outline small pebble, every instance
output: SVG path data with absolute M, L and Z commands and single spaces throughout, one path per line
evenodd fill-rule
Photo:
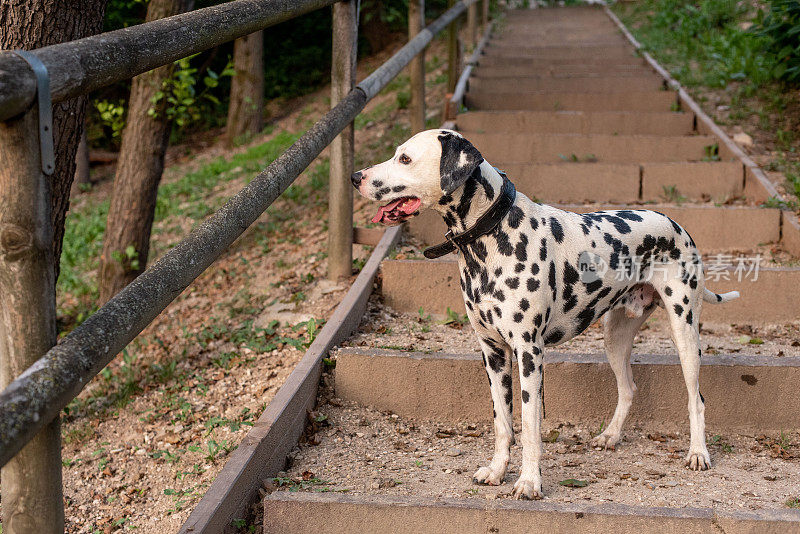
M 459 449 L 454 447 L 450 447 L 445 453 L 447 456 L 454 457 L 460 456 L 463 452 Z

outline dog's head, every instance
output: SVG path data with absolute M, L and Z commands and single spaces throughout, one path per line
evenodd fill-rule
M 388 225 L 396 225 L 416 215 L 422 210 L 435 205 L 443 198 L 450 195 L 465 183 L 468 178 L 477 170 L 483 161 L 481 154 L 471 143 L 458 133 L 450 130 L 437 129 L 424 131 L 414 136 L 396 149 L 394 156 L 387 161 L 354 173 L 351 178 L 354 187 L 366 198 L 385 203 L 371 221 Z

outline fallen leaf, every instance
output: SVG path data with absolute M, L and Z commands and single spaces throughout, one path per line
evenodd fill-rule
M 555 443 L 557 440 L 560 434 L 557 430 L 553 429 L 544 437 L 545 441 L 551 443 Z
M 576 488 L 581 487 L 585 487 L 589 485 L 589 482 L 585 480 L 573 479 L 572 478 L 559 481 L 559 485 Z

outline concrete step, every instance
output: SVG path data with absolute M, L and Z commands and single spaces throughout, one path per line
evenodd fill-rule
M 743 195 L 743 165 L 738 162 L 712 162 L 623 164 L 617 163 L 505 164 L 501 162 L 491 163 L 505 171 L 515 184 L 518 190 L 533 198 L 549 203 L 579 203 L 594 202 L 619 203 L 643 201 L 648 202 L 700 201 L 709 199 L 720 202 Z
M 666 531 L 675 534 L 683 534 L 721 531 L 729 534 L 797 532 L 800 527 L 800 515 L 791 510 L 760 510 L 756 512 L 719 512 L 711 508 L 653 508 L 607 503 L 598 505 L 581 502 L 564 504 L 545 501 L 529 501 L 441 498 L 437 499 L 400 496 L 380 496 L 279 491 L 269 495 L 263 500 L 264 534 L 301 534 L 387 533 L 401 531 L 406 534 L 480 534 L 500 532 L 612 532 L 623 534 Z
M 532 58 L 563 59 L 567 58 L 574 59 L 582 59 L 589 64 L 596 59 L 631 59 L 637 57 L 633 49 L 629 46 L 622 45 L 616 46 L 557 46 L 525 47 L 512 45 L 506 46 L 499 45 L 495 46 L 489 44 L 484 51 L 484 57 L 499 57 L 519 59 Z
M 744 194 L 744 165 L 738 161 L 703 162 L 643 163 L 641 167 L 642 176 L 641 189 L 641 201 L 678 201 L 682 199 L 710 199 L 720 203 Z
M 632 47 L 623 36 L 600 32 L 578 36 L 571 35 L 566 39 L 563 33 L 576 31 L 568 28 L 563 29 L 532 33 L 519 32 L 511 33 L 504 33 L 502 37 L 492 39 L 487 43 L 487 47 L 522 47 L 530 49 L 541 48 L 543 43 L 547 43 L 546 47 L 585 47 L 590 46 L 607 48 L 614 47 Z
M 503 46 L 523 46 L 530 47 L 546 45 L 551 46 L 577 46 L 591 44 L 601 46 L 632 46 L 622 34 L 616 34 L 608 27 L 600 28 L 596 31 L 589 32 L 584 29 L 572 27 L 533 29 L 522 27 L 505 29 L 501 34 L 494 33 L 488 44 Z
M 597 161 L 607 163 L 622 163 L 686 161 L 700 161 L 707 157 L 707 148 L 716 144 L 716 138 L 709 136 L 655 136 L 633 135 L 532 134 L 509 136 L 503 132 L 471 133 L 470 140 L 488 161 L 508 163 L 556 163 L 576 161 Z
M 635 113 L 629 112 L 613 112 L 597 111 L 593 112 L 573 111 L 473 111 L 458 115 L 456 122 L 459 131 L 468 136 L 474 133 L 551 133 L 574 134 L 645 135 L 680 136 L 693 134 L 694 124 L 694 115 L 690 113 L 666 112 Z
M 626 208 L 645 209 L 653 209 L 670 217 L 687 230 L 703 254 L 722 252 L 730 250 L 747 250 L 755 248 L 762 244 L 779 242 L 781 237 L 781 213 L 779 209 L 751 207 L 708 207 L 704 205 L 696 206 L 679 206 L 663 204 L 628 206 L 623 205 L 593 206 L 574 204 L 556 206 L 569 211 L 584 213 L 606 209 L 622 209 Z M 407 231 L 428 245 L 440 242 L 447 229 L 440 215 L 432 210 L 428 210 L 407 222 Z M 524 192 L 524 184 L 519 190 Z
M 497 77 L 486 78 L 480 77 L 472 77 L 469 81 L 469 89 L 487 92 L 501 92 L 508 91 L 511 87 L 516 92 L 590 92 L 605 93 L 643 91 L 656 91 L 665 87 L 663 79 L 653 74 L 623 77 L 607 76 L 579 76 L 559 78 Z
M 657 91 L 614 93 L 593 93 L 589 92 L 561 93 L 550 93 L 544 92 L 518 94 L 510 88 L 504 92 L 493 92 L 474 90 L 467 93 L 465 97 L 465 104 L 468 109 L 481 110 L 509 110 L 554 111 L 568 110 L 585 111 L 641 111 L 645 112 L 656 111 L 664 112 L 671 111 L 677 104 L 676 94 L 671 91 Z
M 622 78 L 654 76 L 654 72 L 644 65 L 632 64 L 610 64 L 603 66 L 597 66 L 589 64 L 578 64 L 566 65 L 554 63 L 553 64 L 533 69 L 529 66 L 502 66 L 498 67 L 484 66 L 478 66 L 473 71 L 473 78 L 517 78 L 521 79 L 560 78 L 574 78 L 578 77 L 593 78 L 613 77 Z
M 719 324 L 774 324 L 795 321 L 798 316 L 796 295 L 800 282 L 800 268 L 771 268 L 761 267 L 756 281 L 745 277 L 740 283 L 734 270 L 727 270 L 719 280 L 711 280 L 707 282 L 710 289 L 719 292 L 738 290 L 742 296 L 734 302 L 716 306 L 708 305 L 703 308 L 702 321 Z M 382 295 L 387 305 L 403 313 L 417 313 L 421 307 L 428 313 L 444 317 L 448 308 L 459 313 L 465 313 L 459 280 L 459 272 L 455 260 L 385 260 L 382 265 L 383 280 Z
M 452 423 L 464 421 L 491 422 L 492 406 L 480 353 L 422 353 L 359 347 L 339 349 L 336 354 L 335 388 L 337 397 L 401 416 Z M 706 402 L 706 423 L 709 431 L 779 431 L 800 426 L 800 396 L 795 394 L 800 375 L 800 357 L 704 354 L 700 371 L 701 390 Z M 604 354 L 584 354 L 564 353 L 553 350 L 544 350 L 544 392 L 545 418 L 554 421 L 609 421 L 617 403 L 617 390 L 614 375 Z M 678 425 L 688 424 L 686 387 L 677 355 L 650 355 L 632 354 L 632 368 L 637 390 L 628 422 L 656 422 Z M 518 371 L 511 372 L 513 382 L 515 419 L 519 420 L 519 391 Z
M 595 69 L 601 69 L 612 66 L 634 66 L 647 67 L 646 62 L 641 58 L 633 56 L 626 58 L 598 58 L 589 62 L 584 58 L 556 58 L 530 57 L 514 58 L 498 56 L 481 56 L 478 60 L 478 65 L 485 67 L 510 68 L 520 69 L 511 73 L 514 74 L 524 69 L 531 71 L 547 68 L 564 68 L 581 67 Z

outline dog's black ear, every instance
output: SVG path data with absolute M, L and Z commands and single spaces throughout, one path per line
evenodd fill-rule
M 463 137 L 449 132 L 442 132 L 438 137 L 442 147 L 440 166 L 441 189 L 446 194 L 450 194 L 465 183 L 467 179 L 479 166 L 484 160 L 479 151 L 467 140 Z

